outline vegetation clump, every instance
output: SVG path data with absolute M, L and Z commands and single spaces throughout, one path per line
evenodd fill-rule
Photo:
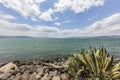
M 80 53 L 76 53 L 74 54 L 66 60 L 64 68 L 66 72 L 66 73 L 69 77 L 72 80 L 109 80 L 120 79 L 120 62 L 114 63 L 115 59 L 115 57 L 113 56 L 110 57 L 109 54 L 104 47 L 102 47 L 98 49 L 96 48 L 90 48 L 90 49 L 86 51 L 83 49 L 82 48 Z

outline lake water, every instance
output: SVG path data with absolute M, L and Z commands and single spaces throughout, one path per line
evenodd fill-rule
M 98 46 L 104 45 L 110 53 L 110 54 L 119 55 L 120 55 L 120 38 L 61 38 L 57 39 L 49 38 L 42 39 L 36 38 L 1 38 L 0 41 L 0 61 L 6 61 L 18 59 L 35 58 L 40 58 L 38 57 L 46 58 L 58 55 L 66 55 L 71 54 L 75 52 L 79 52 L 81 48 L 83 48 L 87 49 L 91 46 L 89 45 L 93 46 L 100 47 Z

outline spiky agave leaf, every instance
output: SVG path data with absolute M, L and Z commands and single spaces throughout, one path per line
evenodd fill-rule
M 118 71 L 120 71 L 120 62 L 116 64 L 115 64 L 112 69 L 111 71 L 113 72 Z
M 106 68 L 106 71 L 108 71 L 112 69 L 114 61 L 114 57 L 113 55 L 110 59 L 110 60 Z
M 91 71 L 95 73 L 94 68 L 93 69 L 91 58 L 87 55 L 89 54 L 85 54 L 83 51 L 82 54 L 84 58 L 84 59 L 86 62 L 89 69 L 91 69 Z
M 95 65 L 93 65 L 96 72 L 96 75 L 99 74 L 100 71 L 99 66 L 98 60 L 95 54 L 96 53 L 92 53 L 92 60 L 94 64 Z
M 94 80 L 98 79 L 101 80 L 106 80 L 108 78 L 112 79 L 113 77 L 113 79 L 117 77 L 115 76 L 119 77 L 120 67 L 120 62 L 117 64 L 113 65 L 114 61 L 114 56 L 110 57 L 109 58 L 109 53 L 107 52 L 105 48 L 102 48 L 104 47 L 98 49 L 96 48 L 95 47 L 93 51 L 91 47 L 88 51 L 86 51 L 82 49 L 81 48 L 81 52 L 82 53 L 78 54 L 79 53 L 75 54 L 66 61 L 67 66 L 68 64 L 67 68 L 69 75 L 70 75 L 77 80 L 80 80 L 76 78 L 79 78 L 82 74 L 84 72 L 89 71 L 88 74 L 89 72 L 89 77 L 94 77 Z M 86 79 L 88 78 L 87 76 Z
M 117 71 L 113 73 L 108 77 L 108 80 L 119 79 L 120 79 L 120 71 Z

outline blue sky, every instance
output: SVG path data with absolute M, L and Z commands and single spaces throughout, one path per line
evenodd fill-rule
M 120 0 L 74 0 L 9 0 L 11 1 L 5 0 L 0 0 L 0 30 L 1 36 L 23 36 L 42 37 L 84 37 L 93 36 L 116 35 L 120 35 L 120 4 L 119 6 Z

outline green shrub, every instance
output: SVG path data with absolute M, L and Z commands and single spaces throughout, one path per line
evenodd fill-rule
M 119 78 L 120 80 L 120 62 L 119 62 L 116 64 L 114 64 L 114 56 L 110 57 L 108 52 L 107 52 L 105 48 L 102 47 L 98 49 L 96 48 L 92 49 L 91 47 L 88 51 L 86 51 L 82 49 L 81 48 L 81 52 L 79 53 L 74 54 L 66 60 L 65 64 L 65 68 L 64 66 L 66 72 L 69 76 L 75 80 L 82 80 L 80 79 L 87 80 L 110 80 Z

